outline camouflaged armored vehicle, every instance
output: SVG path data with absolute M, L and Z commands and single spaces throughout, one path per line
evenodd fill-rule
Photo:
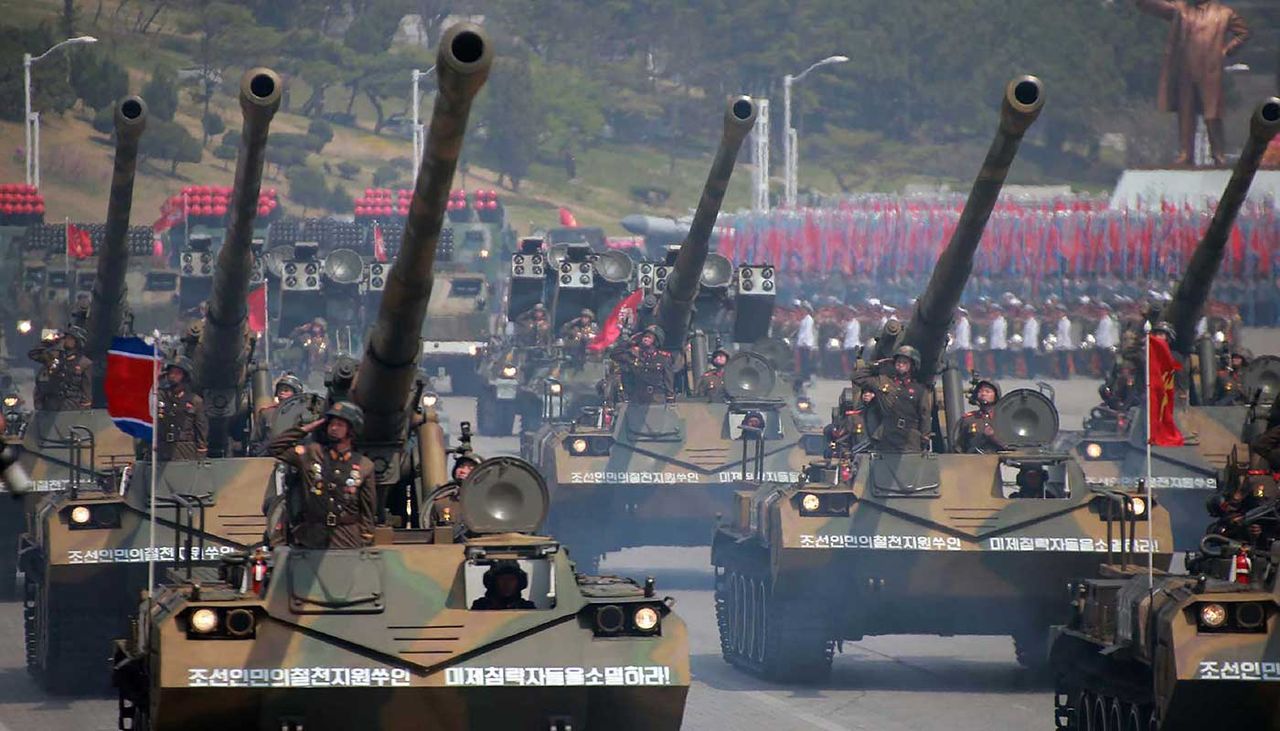
M 1260 528 L 1259 539 L 1246 543 L 1212 532 L 1201 538 L 1199 550 L 1188 555 L 1190 574 L 1176 575 L 1161 571 L 1149 574 L 1145 555 L 1120 556 L 1120 562 L 1104 565 L 1097 577 L 1076 582 L 1069 621 L 1053 630 L 1050 658 L 1055 679 L 1054 727 L 1079 731 L 1130 730 L 1171 731 L 1181 729 L 1226 728 L 1274 729 L 1280 726 L 1280 649 L 1276 642 L 1280 597 L 1277 593 L 1280 545 L 1271 539 L 1280 527 L 1274 495 L 1241 515 L 1239 529 Z M 1226 483 L 1251 478 L 1233 459 L 1224 472 Z
M 1214 405 L 1216 356 L 1213 339 L 1195 337 L 1195 326 L 1203 311 L 1239 212 L 1270 140 L 1280 131 L 1280 99 L 1272 97 L 1259 105 L 1252 116 L 1248 139 L 1209 226 L 1195 250 L 1169 304 L 1151 322 L 1168 321 L 1176 332 L 1171 349 L 1186 367 L 1189 403 L 1179 402 L 1174 416 L 1186 441 L 1184 446 L 1156 446 L 1152 448 L 1152 487 L 1173 518 L 1176 550 L 1195 550 L 1204 528 L 1203 505 L 1216 488 L 1217 474 L 1233 450 L 1244 449 L 1265 427 L 1273 403 L 1280 394 L 1280 359 L 1272 354 L 1253 359 L 1243 375 L 1248 402 L 1229 406 Z M 1121 413 L 1099 406 L 1092 411 L 1083 431 L 1063 436 L 1059 446 L 1078 455 L 1089 484 L 1130 489 L 1146 474 L 1146 414 L 1141 407 Z M 1129 355 L 1141 370 L 1143 354 Z
M 461 523 L 445 517 L 424 526 L 423 510 L 402 528 L 378 527 L 372 546 L 356 549 L 306 550 L 273 541 L 269 554 L 229 556 L 219 569 L 176 570 L 142 607 L 137 632 L 116 644 L 114 677 L 121 694 L 121 727 L 136 729 L 266 728 L 300 729 L 545 727 L 556 729 L 611 727 L 678 729 L 690 678 L 686 628 L 651 584 L 579 576 L 559 542 L 539 534 L 549 504 L 546 484 L 532 467 L 514 458 L 496 458 L 480 464 L 457 491 Z M 408 481 L 422 506 L 429 505 L 444 480 L 444 452 L 432 419 L 415 426 L 409 396 L 419 357 L 416 321 L 424 317 L 431 292 L 431 261 L 471 99 L 483 83 L 490 61 L 489 45 L 477 27 L 458 23 L 442 39 L 437 75 L 440 85 L 409 225 L 352 391 L 366 416 L 361 450 L 374 460 L 379 486 Z M 405 449 L 411 433 L 418 449 Z
M 116 428 L 107 414 L 102 384 L 107 353 L 112 337 L 122 333 L 126 304 L 125 276 L 129 257 L 127 237 L 139 140 L 146 124 L 147 108 L 139 97 L 127 97 L 119 101 L 115 110 L 116 148 L 105 238 L 98 259 L 88 326 L 89 339 L 83 350 L 94 366 L 93 409 L 34 412 L 24 431 L 19 456 L 21 465 L 32 480 L 32 489 L 19 499 L 0 503 L 0 597 L 10 595 L 16 586 L 15 573 L 18 562 L 18 536 L 28 529 L 28 523 L 45 494 L 95 483 L 133 457 L 133 440 Z
M 551 531 L 574 547 L 578 558 L 590 565 L 598 556 L 623 547 L 643 545 L 706 545 L 708 519 L 728 509 L 733 491 L 744 483 L 762 479 L 785 481 L 796 478 L 811 455 L 822 453 L 821 421 L 808 406 L 783 395 L 775 373 L 763 356 L 748 352 L 737 353 L 725 368 L 724 385 L 708 394 L 696 395 L 696 383 L 706 363 L 707 340 L 699 331 L 689 336 L 694 304 L 708 257 L 708 239 L 731 174 L 738 147 L 754 122 L 756 110 L 748 98 L 733 100 L 725 116 L 724 133 L 689 234 L 672 264 L 654 308 L 640 311 L 641 324 L 655 323 L 664 337 L 657 347 L 670 352 L 677 362 L 670 374 L 675 384 L 670 400 L 659 394 L 627 394 L 624 378 L 613 376 L 604 407 L 549 420 L 540 430 L 522 435 L 522 452 L 549 480 L 552 498 Z M 742 423 L 751 415 L 761 420 L 760 440 L 742 438 Z M 749 307 L 736 310 L 738 317 L 754 316 Z M 630 343 L 618 343 L 624 354 Z
M 1072 455 L 1047 448 L 1058 430 L 1057 412 L 1051 400 L 1037 391 L 1019 390 L 1004 395 L 995 405 L 994 437 L 1004 448 L 992 453 L 961 453 L 947 436 L 961 417 L 964 384 L 957 368 L 945 368 L 940 403 L 932 408 L 936 436 L 929 452 L 893 453 L 867 449 L 848 458 L 811 464 L 801 479 L 736 493 L 735 504 L 714 534 L 711 557 L 716 569 L 716 607 L 723 657 L 738 668 L 782 680 L 812 680 L 828 672 L 836 643 L 878 634 L 1006 634 L 1014 637 L 1019 661 L 1030 666 L 1043 662 L 1048 627 L 1063 615 L 1061 588 L 1081 571 L 1091 572 L 1110 551 L 1147 548 L 1146 529 L 1150 524 L 1158 566 L 1167 566 L 1171 550 L 1167 514 L 1143 495 L 1090 491 Z M 929 389 L 944 352 L 947 332 L 987 221 L 1022 136 L 1042 108 L 1042 87 L 1034 76 L 1014 79 L 1006 89 L 1000 127 L 956 229 L 906 327 L 887 326 L 876 346 L 884 354 L 908 344 L 920 351 L 922 383 Z
M 215 269 L 215 283 L 197 349 L 194 391 L 202 393 L 209 425 L 208 460 L 173 460 L 157 466 L 153 492 L 150 459 L 134 461 L 134 441 L 115 428 L 104 411 L 52 413 L 53 423 L 64 426 L 72 443 L 73 465 L 87 453 L 89 464 L 102 460 L 100 442 L 119 445 L 118 461 L 107 470 L 72 472 L 78 481 L 41 503 L 20 543 L 25 585 L 24 621 L 28 669 L 45 686 L 62 691 L 95 691 L 106 685 L 101 663 L 103 648 L 126 631 L 140 591 L 147 589 L 148 562 L 167 564 L 188 557 L 211 564 L 220 555 L 260 541 L 266 525 L 261 505 L 276 468 L 274 459 L 240 457 L 231 438 L 233 421 L 247 404 L 246 301 L 252 265 L 249 232 L 256 205 L 241 202 L 257 200 L 269 124 L 281 94 L 279 77 L 267 69 L 250 69 L 241 82 L 241 106 L 246 118 L 236 176 L 237 201 Z M 78 419 L 91 415 L 106 437 L 100 441 Z M 96 307 L 90 313 L 91 324 L 100 315 Z M 177 435 L 157 434 L 157 440 L 173 439 Z M 156 544 L 150 542 L 153 519 Z M 41 475 L 39 462 L 30 471 Z

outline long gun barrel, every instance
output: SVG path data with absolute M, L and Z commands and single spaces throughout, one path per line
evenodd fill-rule
M 1244 202 L 1268 145 L 1280 129 L 1280 98 L 1272 97 L 1259 104 L 1252 116 L 1248 138 L 1208 228 L 1195 249 L 1189 264 L 1161 318 L 1173 326 L 1175 337 L 1172 350 L 1184 356 L 1190 356 L 1194 348 L 1195 338 L 1194 329 L 1209 296 L 1213 280 L 1218 272 L 1232 228 Z
M 106 355 L 113 337 L 120 334 L 126 301 L 126 276 L 129 254 L 127 237 L 130 218 L 140 139 L 147 123 L 147 106 L 139 96 L 127 96 L 117 103 L 114 115 L 116 144 L 104 240 L 99 255 L 88 320 L 86 352 L 95 367 L 93 405 L 99 408 L 106 407 L 105 390 Z
M 750 98 L 743 96 L 731 100 L 725 113 L 723 133 L 688 234 L 681 246 L 664 291 L 656 307 L 654 322 L 663 329 L 664 345 L 669 349 L 683 349 L 702 271 L 709 252 L 709 240 L 722 205 L 741 144 L 755 123 L 758 109 Z
M 364 449 L 401 444 L 407 437 L 408 405 L 421 349 L 420 336 L 432 289 L 433 268 L 439 236 L 472 102 L 487 78 L 492 59 L 491 45 L 479 26 L 461 22 L 444 33 L 438 54 L 436 71 L 439 87 L 400 249 L 388 275 L 379 308 L 353 388 L 353 399 L 365 411 Z
M 971 190 L 951 239 L 939 258 L 925 292 L 918 300 L 910 321 L 903 332 L 901 344 L 914 346 L 921 355 L 921 379 L 927 381 L 936 373 L 955 310 L 971 272 L 975 253 L 1024 134 L 1037 117 L 1043 105 L 1043 85 L 1035 76 L 1021 76 L 1010 81 L 1005 91 L 999 128 Z
M 258 204 L 270 123 L 279 106 L 282 89 L 281 79 L 273 70 L 255 67 L 244 74 L 240 87 L 240 102 L 243 118 L 242 134 L 233 187 L 230 216 L 223 243 L 216 261 L 212 291 L 196 355 L 196 365 L 209 419 L 209 456 L 221 456 L 226 449 L 229 421 L 238 408 L 247 359 L 245 337 L 248 312 L 247 300 L 253 265 L 252 228 Z

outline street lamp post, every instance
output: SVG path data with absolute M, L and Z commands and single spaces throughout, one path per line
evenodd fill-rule
M 77 36 L 57 43 L 41 54 L 34 57 L 29 53 L 23 53 L 24 87 L 24 114 L 23 118 L 25 143 L 25 183 L 39 187 L 40 183 L 38 150 L 34 149 L 39 143 L 38 116 L 32 113 L 31 66 L 63 46 L 97 43 L 97 38 L 90 36 Z
M 421 98 L 419 86 L 420 80 L 426 77 L 436 68 L 434 64 L 425 71 L 415 69 L 411 72 L 412 86 L 412 104 L 413 158 L 415 171 L 420 168 L 425 144 L 424 135 L 424 127 L 420 122 L 420 102 Z
M 794 76 L 788 74 L 783 77 L 783 118 L 784 176 L 784 205 L 788 208 L 795 208 L 797 193 L 797 163 L 796 134 L 791 124 L 791 88 L 794 83 L 801 80 L 812 71 L 823 66 L 847 62 L 849 57 L 841 55 L 834 55 L 814 63 L 799 74 Z

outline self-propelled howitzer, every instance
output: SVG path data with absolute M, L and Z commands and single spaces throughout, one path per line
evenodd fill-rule
M 94 364 L 93 402 L 94 408 L 106 408 L 105 389 L 106 357 L 112 338 L 121 333 L 126 305 L 127 290 L 125 280 L 129 256 L 128 233 L 140 139 L 147 123 L 147 106 L 138 96 L 128 96 L 118 104 L 114 113 L 116 143 L 111 186 L 105 233 L 99 254 L 88 320 L 86 354 Z
M 1203 310 L 1223 258 L 1232 229 L 1270 142 L 1280 129 L 1280 99 L 1273 97 L 1258 105 L 1251 118 L 1249 135 L 1209 226 L 1194 251 L 1186 269 L 1161 317 L 1173 326 L 1175 333 L 1172 349 L 1185 357 L 1191 356 L 1195 343 L 1195 326 Z
M 242 141 L 237 162 L 226 234 L 216 262 L 212 292 L 196 352 L 195 362 L 209 420 L 209 456 L 220 456 L 227 450 L 230 421 L 241 405 L 241 392 L 246 382 L 247 357 L 245 337 L 248 317 L 248 296 L 253 264 L 253 221 L 256 216 L 270 123 L 279 106 L 282 86 L 279 76 L 269 69 L 255 68 L 246 72 L 241 82 L 240 103 L 243 114 Z
M 363 446 L 376 465 L 379 485 L 397 481 L 400 465 L 394 456 L 402 453 L 412 406 L 407 403 L 417 372 L 422 327 L 432 290 L 433 270 L 441 228 L 472 102 L 486 80 L 493 56 L 483 36 L 472 26 L 459 26 L 443 40 L 437 70 L 439 88 L 399 252 L 387 278 L 377 314 L 353 387 L 354 400 L 365 411 Z
M 998 130 L 972 188 L 950 241 L 940 256 L 927 288 L 917 302 L 908 325 L 901 332 L 901 337 L 880 337 L 877 348 L 879 357 L 889 357 L 893 348 L 902 345 L 914 346 L 921 355 L 921 379 L 927 381 L 937 373 L 955 310 L 972 270 L 974 256 L 1024 134 L 1037 117 L 1044 103 L 1041 81 L 1033 76 L 1021 76 L 1010 81 L 1005 90 Z
M 654 321 L 664 332 L 664 347 L 671 350 L 683 350 L 695 299 L 709 251 L 709 241 L 726 192 L 741 144 L 754 125 L 758 107 L 747 97 L 739 97 L 731 100 L 724 117 L 724 130 L 688 234 L 680 249 L 665 289 L 654 311 Z

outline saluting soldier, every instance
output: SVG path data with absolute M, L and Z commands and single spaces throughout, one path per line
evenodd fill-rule
M 870 433 L 867 422 L 867 415 L 875 400 L 876 392 L 864 386 L 856 400 L 854 396 L 855 388 L 844 389 L 831 423 L 823 429 L 828 445 L 826 456 L 830 458 L 844 459 L 859 451 L 861 447 L 870 441 Z
M 561 328 L 560 334 L 568 343 L 576 345 L 583 345 L 597 334 L 598 329 L 592 309 L 584 308 L 577 317 L 566 322 Z
M 465 481 L 481 462 L 481 458 L 469 452 L 456 455 L 450 480 L 433 491 L 430 509 L 431 525 L 461 524 L 461 500 L 460 492 Z
M 710 360 L 712 367 L 704 372 L 700 377 L 695 391 L 698 396 L 713 397 L 724 397 L 724 369 L 730 356 L 725 349 L 718 349 L 712 353 Z
M 993 381 L 983 379 L 978 381 L 973 388 L 971 400 L 978 408 L 968 412 L 958 422 L 953 437 L 957 452 L 968 453 L 989 453 L 1005 449 L 1005 445 L 996 438 L 994 423 L 994 408 L 1000 397 L 999 386 Z
M 42 364 L 36 378 L 34 397 L 36 410 L 65 411 L 91 408 L 92 402 L 92 363 L 81 351 L 87 338 L 83 329 L 77 326 L 70 326 L 56 342 L 46 342 L 28 352 L 31 359 Z
M 157 407 L 157 458 L 163 461 L 203 459 L 207 454 L 208 423 L 202 398 L 190 390 L 192 368 L 191 361 L 184 356 L 178 356 L 165 365 L 165 380 L 161 387 Z
M 339 401 L 326 412 L 325 417 L 304 426 L 288 429 L 270 442 L 269 453 L 297 470 L 297 480 L 291 487 L 289 513 L 293 545 L 305 548 L 358 548 L 372 543 L 377 510 L 376 488 L 373 463 L 352 445 L 363 426 L 363 411 L 351 402 Z
M 253 432 L 250 439 L 252 454 L 260 454 L 264 452 L 280 408 L 280 405 L 303 392 L 304 388 L 300 379 L 291 373 L 285 373 L 277 379 L 274 388 L 274 403 L 259 410 L 255 415 L 253 426 Z
M 673 374 L 676 369 L 676 357 L 670 352 L 657 348 L 663 332 L 658 326 L 650 326 L 636 335 L 629 346 L 617 349 L 610 356 L 620 367 L 624 391 L 630 403 L 645 404 L 661 402 L 674 398 Z
M 931 393 L 916 377 L 922 362 L 918 350 L 911 346 L 899 346 L 891 359 L 885 359 L 872 364 L 864 364 L 855 368 L 852 375 L 852 383 L 859 388 L 870 388 L 876 392 L 875 401 L 879 423 L 872 436 L 876 450 L 888 452 L 917 452 L 925 449 L 930 420 Z M 887 375 L 880 372 L 887 368 L 893 369 Z
M 1227 406 L 1245 403 L 1247 399 L 1243 379 L 1243 374 L 1248 362 L 1243 352 L 1233 351 L 1230 355 L 1227 367 L 1218 371 L 1215 386 L 1214 405 Z
M 531 346 L 543 344 L 547 341 L 551 326 L 548 319 L 546 307 L 543 303 L 537 302 L 527 311 L 518 316 L 515 323 L 517 342 L 522 345 Z

